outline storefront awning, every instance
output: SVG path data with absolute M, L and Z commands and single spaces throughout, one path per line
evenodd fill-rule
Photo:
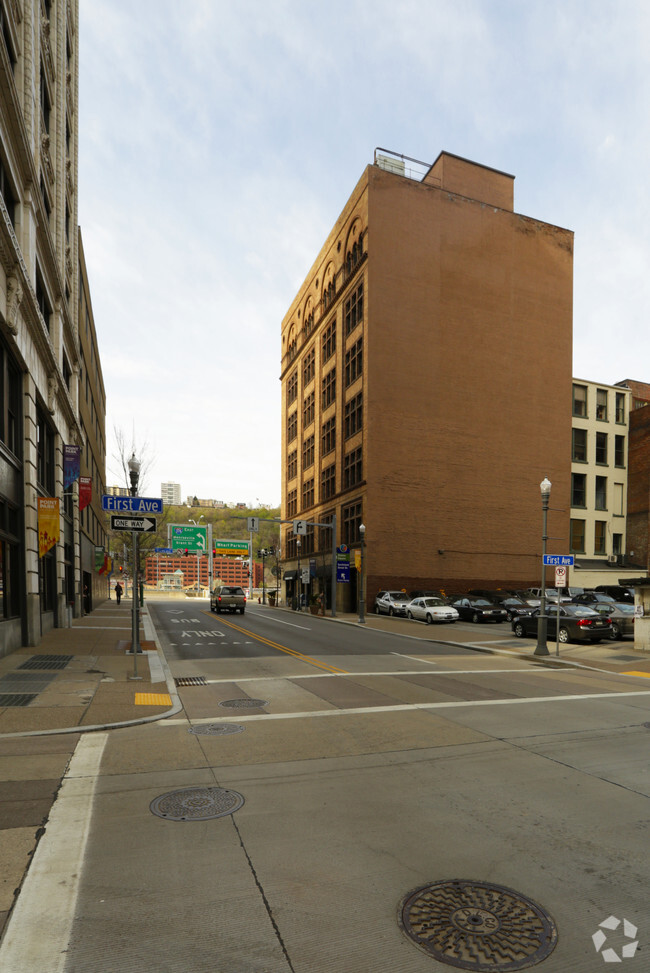
M 284 581 L 291 580 L 296 580 L 298 576 L 298 570 L 289 570 L 284 572 L 283 579 Z

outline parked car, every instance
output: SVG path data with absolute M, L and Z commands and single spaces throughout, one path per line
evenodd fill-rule
M 597 592 L 601 592 L 609 595 L 614 598 L 617 603 L 625 602 L 634 604 L 634 588 L 620 585 L 597 585 L 594 590 Z
M 635 621 L 634 606 L 626 602 L 618 602 L 614 604 L 608 604 L 601 602 L 596 602 L 591 607 L 600 614 L 606 615 L 611 618 L 612 626 L 612 631 L 611 636 L 612 640 L 619 640 L 626 636 L 634 636 L 635 627 Z
M 407 608 L 407 617 L 423 621 L 429 624 L 436 622 L 455 622 L 459 617 L 458 611 L 453 607 L 448 605 L 439 597 L 428 596 L 430 597 L 417 597 L 410 602 Z
M 605 593 L 593 590 L 586 590 L 580 595 L 575 596 L 572 600 L 573 603 L 588 605 L 592 605 L 596 603 L 614 604 L 615 600 L 612 596 Z
M 515 617 L 523 615 L 531 615 L 537 606 L 537 603 L 533 603 L 519 597 L 511 596 L 499 600 L 497 603 L 507 611 L 507 620 L 512 621 Z
M 238 610 L 243 615 L 245 611 L 246 598 L 244 590 L 238 586 L 232 586 L 222 585 L 214 588 L 211 594 L 210 603 L 210 609 L 218 613 L 222 611 L 228 611 L 235 614 Z
M 612 624 L 609 615 L 600 614 L 589 606 L 573 603 L 559 605 L 559 641 L 563 643 L 574 641 L 598 642 L 605 638 L 611 638 Z M 512 621 L 512 630 L 518 638 L 537 638 L 539 609 L 536 609 L 531 615 L 518 617 Z M 549 640 L 554 640 L 558 637 L 557 616 L 557 605 L 547 617 L 547 635 Z
M 375 612 L 378 614 L 385 613 L 391 616 L 396 615 L 406 616 L 407 607 L 411 600 L 408 594 L 404 591 L 386 591 L 376 598 L 375 603 Z
M 566 593 L 564 588 L 559 590 L 553 587 L 545 587 L 545 597 L 547 602 L 553 602 L 557 603 L 558 599 L 563 603 L 569 602 L 573 599 Z M 542 588 L 528 588 L 525 594 L 526 598 L 529 594 L 531 598 L 541 599 Z
M 496 589 L 469 589 L 468 595 L 482 597 L 497 604 L 501 602 L 504 598 L 513 596 L 515 592 L 505 589 L 500 588 Z
M 459 598 L 453 601 L 452 605 L 458 612 L 461 619 L 469 620 L 475 623 L 492 621 L 493 622 L 502 622 L 507 621 L 507 614 L 506 610 L 482 597 L 467 595 Z

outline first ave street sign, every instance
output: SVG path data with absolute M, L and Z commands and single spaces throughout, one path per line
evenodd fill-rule
M 543 555 L 543 564 L 547 566 L 562 566 L 566 567 L 574 565 L 574 555 Z
M 163 502 L 161 498 L 148 498 L 127 496 L 102 495 L 102 510 L 114 513 L 157 514 L 163 514 Z
M 154 532 L 156 528 L 156 523 L 155 519 L 143 518 L 124 517 L 113 515 L 111 517 L 111 529 L 119 531 Z

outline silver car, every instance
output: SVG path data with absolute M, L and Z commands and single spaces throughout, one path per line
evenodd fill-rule
M 456 621 L 459 617 L 458 611 L 451 606 L 446 604 L 441 598 L 428 596 L 426 597 L 419 597 L 412 600 L 407 607 L 407 617 L 419 620 L 424 621 L 428 624 L 436 623 L 451 623 Z
M 402 591 L 384 591 L 376 598 L 375 605 L 375 612 L 378 614 L 384 613 L 391 616 L 396 615 L 406 616 L 407 608 L 411 600 L 407 593 Z

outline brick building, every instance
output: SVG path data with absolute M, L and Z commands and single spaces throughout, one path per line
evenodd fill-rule
M 627 547 L 630 559 L 646 571 L 650 572 L 650 554 L 648 537 L 650 529 L 650 384 L 627 379 L 616 384 L 631 391 L 631 407 L 629 417 L 629 446 L 628 451 L 629 461 L 627 508 Z
M 568 550 L 570 480 L 573 232 L 513 212 L 513 176 L 443 152 L 419 178 L 412 178 L 397 158 L 367 166 L 282 321 L 282 519 L 328 525 L 336 515 L 338 545 L 360 546 L 359 524 L 366 525 L 367 604 L 379 588 L 443 588 L 449 592 L 498 583 L 519 586 L 539 583 L 542 523 L 539 483 L 546 476 L 553 482 L 549 530 L 560 550 Z M 313 590 L 328 586 L 332 541 L 328 527 L 309 526 L 299 548 L 303 565 L 310 560 Z M 282 530 L 282 552 L 287 598 L 295 593 L 298 548 L 291 523 Z M 350 583 L 337 585 L 337 605 L 343 610 L 357 607 L 357 579 L 353 568 Z
M 194 553 L 186 556 L 154 555 L 145 558 L 145 584 L 158 587 L 165 575 L 171 575 L 180 569 L 183 577 L 183 587 L 196 586 L 197 574 L 200 570 L 200 584 L 204 587 L 208 587 L 208 556 L 202 556 L 198 558 Z M 249 587 L 248 563 L 236 558 L 213 556 L 213 581 L 219 579 L 225 584 L 233 584 Z M 253 587 L 257 588 L 262 586 L 262 565 L 253 561 Z

